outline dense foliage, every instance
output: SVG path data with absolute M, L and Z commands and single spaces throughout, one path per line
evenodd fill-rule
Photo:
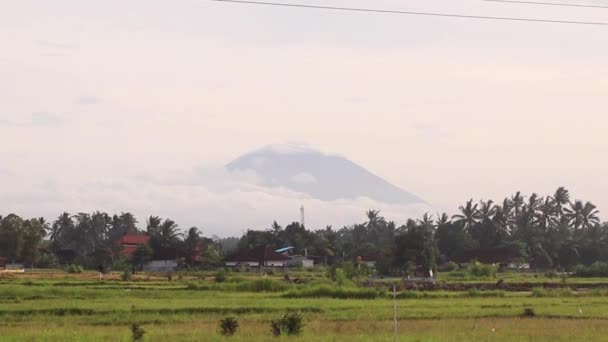
M 102 265 L 126 265 L 139 267 L 151 259 L 179 259 L 186 265 L 213 268 L 222 265 L 222 258 L 237 248 L 243 249 L 265 246 L 273 248 L 293 246 L 296 253 L 315 257 L 317 262 L 334 265 L 372 257 L 379 273 L 411 272 L 415 265 L 422 265 L 430 269 L 441 263 L 471 261 L 471 251 L 489 252 L 501 250 L 515 251 L 521 261 L 530 261 L 534 267 L 545 269 L 571 269 L 578 264 L 590 265 L 596 262 L 608 262 L 608 225 L 600 223 L 597 209 L 592 203 L 572 199 L 567 189 L 559 188 L 553 195 L 544 197 L 533 194 L 526 197 L 519 192 L 497 204 L 490 200 L 477 202 L 469 200 L 451 217 L 446 214 L 434 216 L 426 214 L 418 220 L 411 219 L 401 226 L 382 217 L 376 209 L 367 211 L 367 221 L 336 229 L 330 226 L 317 230 L 310 230 L 296 222 L 283 227 L 275 221 L 267 230 L 249 230 L 240 238 L 204 238 L 197 227 L 192 227 L 184 235 L 174 221 L 153 216 L 148 218 L 145 230 L 138 229 L 138 220 L 129 212 L 111 216 L 102 212 L 71 214 L 63 213 L 50 224 L 41 218 L 25 220 L 14 214 L 0 218 L 0 256 L 34 265 L 50 266 L 54 263 L 77 264 L 92 268 Z M 128 262 L 121 255 L 121 246 L 117 241 L 125 234 L 149 235 L 149 246 L 140 246 Z M 487 269 L 478 269 L 483 274 L 494 271 Z M 192 257 L 200 253 L 202 258 Z

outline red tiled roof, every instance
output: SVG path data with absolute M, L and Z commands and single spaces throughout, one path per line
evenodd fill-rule
M 137 245 L 146 244 L 150 241 L 150 236 L 146 235 L 124 235 L 119 239 L 119 243 L 123 245 Z

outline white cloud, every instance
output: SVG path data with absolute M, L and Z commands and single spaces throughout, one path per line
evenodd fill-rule
M 317 180 L 312 174 L 303 172 L 304 173 L 299 173 L 295 175 L 290 178 L 290 182 L 304 184 L 314 184 L 318 182 Z
M 378 209 L 389 219 L 404 223 L 407 218 L 417 218 L 430 207 L 422 205 L 410 206 L 388 205 L 365 198 L 350 200 L 345 199 L 328 202 L 314 199 L 306 195 L 283 188 L 266 188 L 251 183 L 253 175 L 228 173 L 216 168 L 200 169 L 178 182 L 179 174 L 174 172 L 160 179 L 138 178 L 99 178 L 84 180 L 55 179 L 51 181 L 15 184 L 0 195 L 0 206 L 8 212 L 15 212 L 24 216 L 45 216 L 52 220 L 65 210 L 74 213 L 98 210 L 112 212 L 132 211 L 143 224 L 148 215 L 157 215 L 174 219 L 184 229 L 194 225 L 204 228 L 205 234 L 230 235 L 240 235 L 245 229 L 266 229 L 274 219 L 285 224 L 299 220 L 299 207 L 305 205 L 307 225 L 311 229 L 319 229 L 329 225 L 336 227 L 362 222 L 367 209 Z

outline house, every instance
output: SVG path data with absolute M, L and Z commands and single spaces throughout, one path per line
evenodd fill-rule
M 371 268 L 375 268 L 377 262 L 383 258 L 382 254 L 380 251 L 376 251 L 366 255 L 357 257 L 357 263 L 362 264 L 364 264 Z
M 226 267 L 237 267 L 241 266 L 252 267 L 259 267 L 263 266 L 270 267 L 285 267 L 290 259 L 289 257 L 283 254 L 279 253 L 272 249 L 264 246 L 260 246 L 250 250 L 240 250 L 224 259 Z
M 530 269 L 530 264 L 526 261 L 522 262 L 522 255 L 516 248 L 510 247 L 499 247 L 497 248 L 482 248 L 470 250 L 465 252 L 462 259 L 459 261 L 464 262 L 469 262 L 475 260 L 485 264 L 490 264 L 497 265 L 501 269 Z
M 147 263 L 142 267 L 145 272 L 166 273 L 174 273 L 178 266 L 177 262 L 169 260 L 154 260 L 156 261 L 151 261 Z
M 314 268 L 314 261 L 305 256 L 298 255 L 290 256 L 290 260 L 287 261 L 287 266 L 290 267 Z
M 137 248 L 142 245 L 147 245 L 151 237 L 147 235 L 140 235 L 128 234 L 130 235 L 125 235 L 120 238 L 118 242 L 122 247 L 120 254 L 129 257 L 131 257 Z
M 23 273 L 25 272 L 25 268 L 24 264 L 20 263 L 6 263 L 4 267 L 6 272 L 17 273 Z

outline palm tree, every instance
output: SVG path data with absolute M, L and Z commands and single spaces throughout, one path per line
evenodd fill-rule
M 570 208 L 564 208 L 565 216 L 572 225 L 575 231 L 576 231 L 582 227 L 584 219 L 583 216 L 584 205 L 582 201 L 576 199 L 575 202 L 570 204 Z
M 537 220 L 540 226 L 545 233 L 555 224 L 557 220 L 556 216 L 557 212 L 557 209 L 554 202 L 552 198 L 548 196 L 544 200 L 538 207 L 537 212 Z
M 556 209 L 556 213 L 559 221 L 561 218 L 564 214 L 563 207 L 568 204 L 570 203 L 570 195 L 568 191 L 568 190 L 563 187 L 559 187 L 554 194 L 552 199 Z
M 471 231 L 472 227 L 478 222 L 479 218 L 478 208 L 478 204 L 473 204 L 473 200 L 471 199 L 463 206 L 459 206 L 460 214 L 453 215 L 452 219 L 455 219 L 455 223 L 461 225 L 465 231 Z
M 159 226 L 159 235 L 158 235 L 162 245 L 167 247 L 172 246 L 178 241 L 181 235 L 178 229 L 178 225 L 173 221 L 169 219 L 165 219 L 163 223 Z
M 444 225 L 448 223 L 450 219 L 447 213 L 443 213 L 440 215 L 441 214 L 437 214 L 437 225 Z
M 511 197 L 511 201 L 514 211 L 515 216 L 517 217 L 520 213 L 520 209 L 524 206 L 524 197 L 522 196 L 520 191 L 517 191 L 516 194 Z
M 147 221 L 147 231 L 149 235 L 156 235 L 160 232 L 159 231 L 162 221 L 161 217 L 156 216 L 150 216 Z
M 482 221 L 491 221 L 496 212 L 496 206 L 495 206 L 493 201 L 492 200 L 488 200 L 487 202 L 482 200 L 479 207 L 478 216 Z
M 66 212 L 64 212 L 54 221 L 51 227 L 49 239 L 56 243 L 60 243 L 66 236 L 71 234 L 74 229 L 74 223 L 70 214 Z
M 583 222 L 582 223 L 582 227 L 585 229 L 591 228 L 593 226 L 598 225 L 600 220 L 598 216 L 599 212 L 596 208 L 597 207 L 590 202 L 586 202 L 583 208 L 582 213 Z

